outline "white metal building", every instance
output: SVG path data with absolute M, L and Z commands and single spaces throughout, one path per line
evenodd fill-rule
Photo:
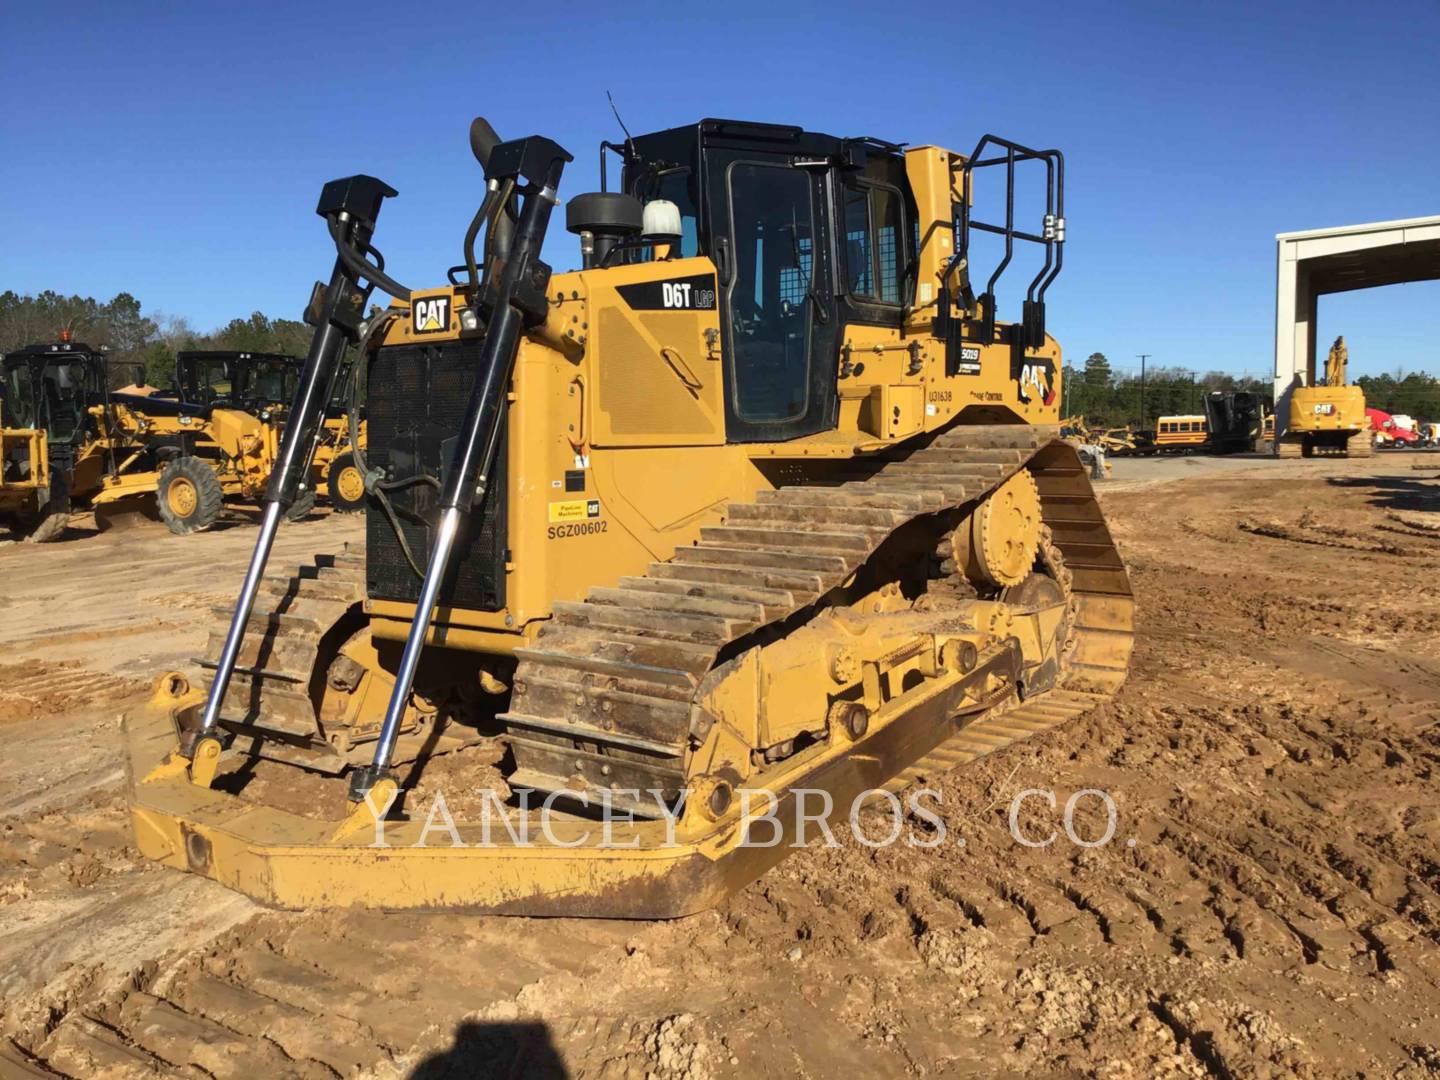
M 1426 217 L 1278 234 L 1274 387 L 1278 429 L 1282 431 L 1288 416 L 1289 392 L 1294 385 L 1311 385 L 1316 377 L 1317 344 L 1315 337 L 1317 302 L 1320 295 L 1401 283 L 1440 279 L 1440 216 Z

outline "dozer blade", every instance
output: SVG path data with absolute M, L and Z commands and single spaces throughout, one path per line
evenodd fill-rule
M 1115 692 L 1126 675 L 1133 631 L 1133 603 L 1125 573 L 1075 452 L 1039 428 L 956 428 L 861 479 L 836 486 L 783 488 L 738 506 L 690 552 L 565 607 L 520 657 L 505 723 L 515 766 L 506 779 L 517 796 L 480 799 L 453 822 L 430 803 L 405 806 L 402 819 L 385 821 L 387 806 L 346 807 L 343 781 L 331 779 L 323 805 L 298 813 L 190 782 L 181 761 L 164 757 L 200 695 L 178 675 L 165 679 L 151 704 L 126 719 L 137 843 L 148 857 L 212 878 L 269 904 L 289 908 L 368 906 L 521 914 L 649 918 L 682 916 L 713 906 L 865 802 L 1070 720 Z M 1022 473 L 1036 497 L 1039 582 L 980 597 L 941 578 L 924 605 L 885 581 L 888 561 L 917 565 L 907 540 L 960 522 Z M 831 809 L 816 815 L 815 792 L 823 793 Z M 597 821 L 596 807 L 619 812 Z

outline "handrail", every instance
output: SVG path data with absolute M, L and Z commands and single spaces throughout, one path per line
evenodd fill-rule
M 1022 328 L 1026 347 L 1039 347 L 1044 341 L 1044 295 L 1063 267 L 1063 247 L 1065 236 L 1064 199 L 1064 158 L 1059 149 L 1037 150 L 992 134 L 982 136 L 971 155 L 963 161 L 962 196 L 956 215 L 957 239 L 954 253 L 942 276 L 942 287 L 947 297 L 949 277 L 959 266 L 967 264 L 972 229 L 1005 237 L 1004 255 L 990 275 L 981 298 L 983 317 L 981 341 L 993 340 L 996 303 L 995 287 L 1013 258 L 1016 240 L 1040 244 L 1045 249 L 1044 263 L 1029 284 L 1022 309 Z M 1043 161 L 1046 168 L 1046 197 L 1041 232 L 1034 233 L 1015 228 L 1015 171 L 1018 164 L 1029 161 Z M 1003 225 L 975 219 L 971 211 L 974 170 L 1004 165 L 1006 173 L 1005 217 Z M 991 146 L 1004 152 L 992 157 L 983 156 Z

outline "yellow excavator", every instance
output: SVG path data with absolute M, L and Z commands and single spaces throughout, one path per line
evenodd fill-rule
M 1275 456 L 1282 458 L 1310 457 L 1318 454 L 1335 456 L 1368 457 L 1373 453 L 1373 440 L 1363 388 L 1347 384 L 1348 350 L 1341 335 L 1336 339 L 1328 353 L 1323 384 L 1313 386 L 1297 386 L 1292 388 L 1286 428 L 1274 444 Z
M 987 134 L 969 155 L 763 123 L 711 120 L 601 145 L 601 190 L 569 199 L 565 225 L 579 238 L 580 269 L 556 274 L 539 257 L 569 153 L 542 135 L 503 141 L 480 119 L 469 133 L 486 191 L 463 240 L 464 264 L 448 285 L 411 290 L 384 270 L 373 237 L 390 186 L 363 174 L 327 183 L 317 204 L 338 254 L 328 283 L 316 283 L 306 318 L 315 328 L 239 598 L 215 625 L 200 673 L 167 672 L 148 706 L 126 718 L 136 842 L 145 855 L 283 907 L 376 907 L 649 918 L 678 916 L 714 905 L 802 844 L 871 805 L 881 811 L 914 783 L 1080 715 L 1117 691 L 1127 674 L 1135 613 L 1127 575 L 1074 449 L 1059 438 L 1060 345 L 1045 331 L 1045 296 L 1064 258 L 1063 157 Z M 367 413 L 365 550 L 320 553 L 306 567 L 265 575 L 275 534 L 309 467 L 336 370 L 349 346 Z M 998 318 L 997 284 L 1021 244 L 1038 254 L 1017 322 Z M 1036 169 L 1046 199 L 1023 228 L 1015 214 L 1016 173 Z M 972 238 L 984 232 L 1004 249 L 980 294 L 972 288 Z M 1004 215 L 976 216 L 972 184 L 986 170 L 1008 190 Z M 620 157 L 620 190 L 607 190 L 604 162 Z

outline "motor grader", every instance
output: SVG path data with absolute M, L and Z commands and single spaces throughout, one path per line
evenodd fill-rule
M 154 459 L 121 420 L 110 390 L 111 361 L 102 351 L 72 340 L 70 333 L 62 331 L 57 342 L 32 345 L 7 353 L 0 362 L 0 383 L 5 388 L 0 403 L 0 522 L 32 543 L 53 541 L 62 535 L 75 509 L 94 508 L 100 528 L 108 522 L 107 512 L 154 485 Z
M 829 826 L 915 782 L 1084 713 L 1122 685 L 1132 648 L 1133 606 L 1128 578 L 1074 449 L 1058 439 L 1060 346 L 1045 330 L 1045 293 L 1063 265 L 1063 157 L 987 134 L 970 155 L 759 123 L 712 120 L 601 145 L 601 190 L 568 200 L 565 225 L 579 238 L 581 268 L 556 274 L 539 257 L 569 153 L 542 135 L 503 142 L 479 119 L 470 140 L 485 177 L 484 197 L 463 238 L 464 267 L 444 286 L 409 289 L 384 270 L 373 237 L 389 185 L 363 174 L 327 183 L 318 203 L 338 256 L 306 311 L 314 332 L 237 602 L 214 627 L 201 674 L 166 673 L 150 705 L 126 718 L 136 842 L 146 855 L 283 907 L 457 908 L 502 913 L 669 918 L 712 906 Z M 305 567 L 265 576 L 276 531 L 308 468 L 338 364 L 348 346 L 367 394 L 366 549 L 320 553 Z M 997 284 L 1020 244 L 1040 263 L 1014 322 L 1000 320 Z M 1023 229 L 1015 216 L 1016 172 L 1042 171 L 1046 200 Z M 1005 214 L 985 221 L 973 207 L 977 174 L 1006 189 Z M 972 239 L 984 233 L 1004 252 L 977 295 Z M 620 157 L 620 190 L 606 190 L 606 157 Z M 462 794 L 475 812 L 449 817 Z M 377 289 L 393 301 L 366 310 Z
M 354 365 L 348 355 L 342 361 L 313 456 L 311 473 L 316 491 L 323 490 L 332 509 L 340 513 L 358 513 L 365 509 L 365 479 L 360 466 L 367 440 L 367 424 L 362 394 L 356 389 Z M 354 411 L 353 431 L 350 415 Z
M 177 354 L 175 388 L 166 395 L 203 406 L 237 409 L 256 417 L 262 423 L 282 426 L 301 372 L 301 358 L 280 354 L 233 351 L 188 351 Z M 312 487 L 317 494 L 324 490 L 332 507 L 338 512 L 356 512 L 364 507 L 364 483 L 351 448 L 347 411 L 351 394 L 351 365 L 347 358 L 340 369 L 320 437 L 312 458 Z M 360 447 L 364 448 L 365 426 L 363 418 L 358 425 Z M 279 439 L 266 441 L 271 460 Z M 212 448 L 211 457 L 216 457 L 218 448 Z
M 136 442 L 146 447 L 155 462 L 156 473 L 145 486 L 153 497 L 158 515 L 173 534 L 184 535 L 208 529 L 217 521 L 227 498 L 260 502 L 278 454 L 281 435 L 280 419 L 262 410 L 258 415 L 248 407 L 227 407 L 229 399 L 221 397 L 208 404 L 155 395 L 116 395 L 111 395 L 119 425 Z M 286 511 L 293 520 L 312 511 L 316 501 L 313 485 L 307 484 Z
M 298 381 L 300 363 L 297 358 L 281 354 L 239 351 L 188 350 L 177 353 L 174 387 L 163 395 L 207 407 L 237 408 L 258 415 L 286 409 L 292 400 Z
M 227 496 L 259 500 L 278 452 L 280 423 L 251 403 L 212 394 L 186 399 L 185 392 L 145 394 L 111 391 L 110 362 L 103 351 L 71 340 L 64 332 L 57 343 L 33 345 L 5 357 L 6 415 L 0 445 L 5 470 L 0 480 L 0 515 L 34 543 L 59 538 L 75 509 L 92 509 L 100 529 L 137 516 L 159 516 L 175 534 L 204 530 L 214 523 Z M 313 487 L 305 489 L 289 509 L 292 519 L 314 508 Z
M 1092 478 L 1107 478 L 1114 468 L 1108 463 L 1109 450 L 1103 430 L 1090 428 L 1082 414 L 1061 418 L 1058 433 L 1061 440 L 1074 447 L 1079 460 L 1090 472 Z
M 262 423 L 276 425 L 277 439 L 266 441 L 267 458 L 271 463 L 301 369 L 302 359 L 290 355 L 231 351 L 187 351 L 177 355 L 176 389 L 173 393 L 192 403 L 238 409 L 255 417 Z M 339 370 L 323 428 L 312 458 L 311 486 L 317 495 L 324 491 L 332 508 L 340 512 L 356 512 L 364 507 L 364 485 L 351 448 L 347 411 L 351 395 L 351 365 L 347 357 Z M 360 445 L 363 451 L 366 426 L 362 415 L 358 427 Z

